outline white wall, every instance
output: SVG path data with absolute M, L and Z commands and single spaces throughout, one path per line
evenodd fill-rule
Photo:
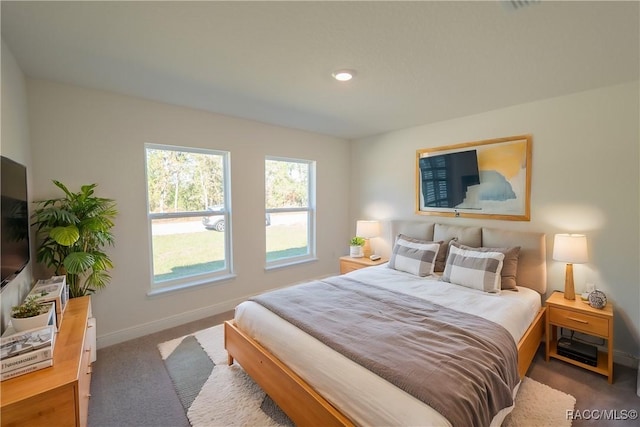
M 349 144 L 344 140 L 110 93 L 30 79 L 28 85 L 33 161 L 34 199 L 48 198 L 58 194 L 50 179 L 58 179 L 76 191 L 82 184 L 98 183 L 97 195 L 116 199 L 120 213 L 114 229 L 116 247 L 108 250 L 115 264 L 110 286 L 93 297 L 93 310 L 98 322 L 98 342 L 100 347 L 228 310 L 248 296 L 275 287 L 338 272 L 338 257 L 347 252 L 348 214 Z M 146 296 L 151 281 L 149 239 L 146 213 L 144 155 L 144 142 L 226 150 L 231 151 L 231 161 L 234 232 L 233 241 L 236 279 L 214 285 L 152 297 Z M 252 219 L 264 216 L 264 155 L 317 160 L 317 262 L 264 272 L 264 224 Z
M 605 292 L 615 307 L 614 344 L 619 356 L 640 355 L 639 319 L 640 279 L 638 264 L 640 253 L 639 204 L 639 86 L 635 82 L 512 107 L 467 117 L 406 129 L 356 141 L 352 144 L 352 185 L 351 218 L 378 219 L 425 219 L 469 225 L 488 223 L 492 226 L 523 230 L 541 231 L 547 233 L 549 292 L 564 289 L 564 265 L 551 259 L 553 235 L 560 232 L 581 232 L 587 234 L 590 247 L 590 263 L 575 266 L 576 290 L 582 292 L 585 282 L 592 282 Z M 415 214 L 415 150 L 463 142 L 530 133 L 533 137 L 531 221 L 525 222 L 424 217 Z
M 2 39 L 1 46 L 1 135 L 0 151 L 2 155 L 26 166 L 28 175 L 28 186 L 29 198 L 32 199 L 30 168 L 31 164 L 31 154 L 29 136 L 26 83 L 24 75 L 20 69 L 13 55 Z M 24 270 L 3 289 L 1 295 L 1 330 L 4 331 L 9 319 L 11 307 L 19 304 L 29 291 L 33 282 L 32 275 L 32 266 L 35 253 L 32 248 L 31 262 L 26 266 Z

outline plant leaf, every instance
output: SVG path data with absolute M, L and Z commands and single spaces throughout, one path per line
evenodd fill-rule
M 72 193 L 70 192 L 66 186 L 59 181 L 55 180 L 52 180 L 52 181 L 56 186 L 64 191 L 66 195 L 70 198 L 72 197 Z
M 65 258 L 63 263 L 68 273 L 75 274 L 79 274 L 86 271 L 92 267 L 95 262 L 95 259 L 92 254 L 85 252 L 72 252 Z
M 92 252 L 93 257 L 94 255 L 95 262 L 92 268 L 95 274 L 96 271 L 107 270 L 113 268 L 113 264 L 109 257 L 104 253 L 99 251 Z
M 59 227 L 55 227 L 50 230 L 49 235 L 55 242 L 63 246 L 70 246 L 74 244 L 79 239 L 80 235 L 78 228 L 74 225 L 68 225 L 70 226 Z
M 111 278 L 107 272 L 103 270 L 94 270 L 87 278 L 85 286 L 87 291 L 93 293 L 97 289 L 101 289 L 106 287 L 109 282 Z
M 89 197 L 93 195 L 94 191 L 93 191 L 97 184 L 93 183 L 95 184 L 87 185 L 82 185 L 81 188 L 81 192 L 85 197 Z

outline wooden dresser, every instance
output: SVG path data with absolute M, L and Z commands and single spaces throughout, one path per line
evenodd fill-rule
M 91 371 L 90 361 L 92 344 L 88 338 L 88 320 L 91 315 L 91 302 L 89 296 L 69 300 L 65 310 L 62 323 L 57 335 L 54 349 L 53 366 L 1 382 L 1 426 L 86 426 L 87 424 Z

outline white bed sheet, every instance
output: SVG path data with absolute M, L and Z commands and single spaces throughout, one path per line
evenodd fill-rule
M 320 342 L 257 303 L 247 301 L 236 307 L 235 319 L 238 326 L 285 363 L 338 409 L 359 425 L 448 426 L 450 422 L 429 406 Z M 391 269 L 384 265 L 348 272 L 348 277 L 419 297 L 467 313 L 474 314 L 502 325 L 509 331 L 517 344 L 541 308 L 541 299 L 539 293 L 526 288 L 519 288 L 519 292 L 505 291 L 498 294 L 490 294 L 439 281 L 436 277 L 422 278 Z M 494 418 L 491 425 L 500 425 L 512 408 L 506 408 Z

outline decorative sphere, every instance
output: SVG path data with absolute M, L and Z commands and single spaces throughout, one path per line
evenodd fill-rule
M 607 303 L 607 299 L 605 294 L 601 291 L 599 290 L 595 290 L 589 294 L 589 302 L 590 306 L 599 309 L 601 309 L 605 307 Z

